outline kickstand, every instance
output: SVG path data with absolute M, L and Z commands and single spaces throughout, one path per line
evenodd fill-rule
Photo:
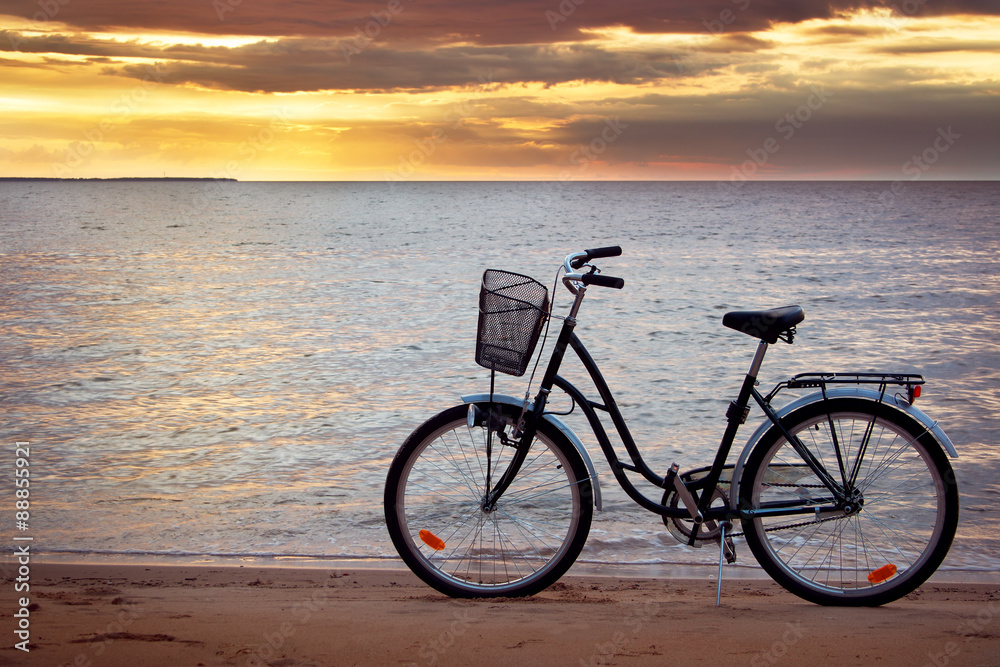
M 732 537 L 727 536 L 727 532 L 732 529 L 732 523 L 728 520 L 719 522 L 720 530 L 720 534 L 718 538 L 720 546 L 719 572 L 718 577 L 717 600 L 717 606 L 720 606 L 721 595 L 723 558 L 728 563 L 733 563 L 737 560 L 734 543 Z
M 721 603 L 721 594 L 723 574 L 723 562 L 726 555 L 726 530 L 728 521 L 722 521 L 720 524 L 720 549 L 719 564 L 717 586 L 717 597 L 716 606 L 719 607 Z
M 717 523 L 713 520 L 703 521 L 694 497 L 688 489 L 678 474 L 679 466 L 675 462 L 671 467 L 674 489 L 691 516 L 693 521 L 692 531 L 689 544 L 694 545 L 695 539 L 703 524 L 708 531 L 714 531 L 718 525 L 721 532 L 717 539 L 720 545 L 719 572 L 717 594 L 717 607 L 721 601 L 721 591 L 723 558 L 730 563 L 737 561 L 733 540 L 726 535 L 727 529 L 731 527 L 731 522 L 727 520 Z

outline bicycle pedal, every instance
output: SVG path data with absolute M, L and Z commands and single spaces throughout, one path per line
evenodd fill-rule
M 737 555 L 736 555 L 734 542 L 732 538 L 727 536 L 720 547 L 721 548 L 727 564 L 731 564 L 737 562 Z

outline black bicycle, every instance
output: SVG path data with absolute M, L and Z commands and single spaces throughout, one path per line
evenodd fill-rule
M 562 282 L 574 296 L 568 315 L 558 319 L 552 312 L 546 287 L 527 276 L 487 269 L 481 286 L 476 361 L 492 371 L 490 392 L 463 397 L 464 402 L 429 419 L 406 439 L 389 468 L 384 497 L 386 523 L 395 547 L 411 570 L 433 588 L 454 597 L 522 596 L 537 593 L 558 580 L 577 558 L 588 536 L 593 510 L 601 505 L 598 475 L 583 443 L 549 407 L 553 388 L 568 396 L 570 409 L 584 413 L 618 483 L 637 504 L 661 516 L 672 534 L 690 546 L 713 540 L 720 547 L 720 586 L 722 557 L 735 561 L 733 522 L 739 520 L 745 541 L 762 568 L 786 589 L 812 602 L 833 605 L 881 605 L 909 593 L 926 580 L 942 562 L 953 540 L 959 516 L 959 492 L 948 458 L 958 453 L 938 425 L 913 405 L 925 379 L 914 374 L 804 373 L 778 384 L 765 396 L 757 390 L 757 376 L 768 347 L 780 340 L 790 344 L 805 313 L 799 306 L 726 313 L 722 324 L 759 340 L 748 374 L 727 412 L 728 422 L 712 466 L 681 473 L 676 463 L 662 477 L 647 466 L 597 365 L 575 332 L 579 311 L 589 285 L 621 289 L 625 281 L 601 274 L 590 260 L 621 255 L 619 246 L 573 253 L 564 260 Z M 493 393 L 495 371 L 523 376 L 543 330 L 552 318 L 563 322 L 534 401 Z M 568 349 L 578 356 L 600 396 L 595 401 L 558 374 Z M 739 427 L 747 418 L 751 398 L 767 417 L 750 437 L 734 463 L 727 463 Z M 771 404 L 780 390 L 807 388 L 817 390 L 777 409 Z M 598 413 L 608 414 L 629 457 L 620 460 Z M 658 501 L 641 492 L 627 474 L 636 473 L 657 488 Z

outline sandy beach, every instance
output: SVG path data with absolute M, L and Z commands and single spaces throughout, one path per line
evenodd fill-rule
M 69 564 L 32 564 L 29 593 L 16 593 L 13 576 L 4 581 L 2 620 L 6 641 L 0 651 L 0 663 L 7 665 L 267 665 L 274 667 L 342 665 L 651 665 L 678 664 L 772 665 L 781 664 L 992 665 L 1000 664 L 1000 587 L 988 584 L 926 584 L 908 597 L 881 608 L 847 609 L 816 606 L 796 598 L 768 580 L 726 579 L 720 608 L 715 606 L 715 583 L 711 580 L 571 575 L 532 598 L 458 601 L 437 594 L 404 569 L 286 568 L 256 566 Z M 16 647 L 20 595 L 28 595 L 29 653 Z

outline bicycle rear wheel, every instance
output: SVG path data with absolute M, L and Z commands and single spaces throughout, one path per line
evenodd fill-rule
M 487 427 L 467 424 L 468 405 L 460 405 L 443 412 L 421 425 L 403 444 L 389 468 L 384 497 L 386 523 L 395 548 L 412 571 L 433 588 L 453 597 L 486 597 L 531 595 L 554 583 L 573 564 L 588 536 L 593 510 L 592 487 L 585 464 L 570 441 L 559 430 L 543 421 L 526 459 L 512 484 L 493 508 L 484 508 L 487 470 L 494 483 L 506 469 L 515 449 L 502 443 L 496 429 L 501 425 L 508 434 L 521 411 L 496 403 L 491 457 L 487 463 Z M 490 404 L 481 405 L 485 413 Z
M 959 497 L 954 475 L 944 451 L 925 427 L 901 411 L 881 403 L 852 398 L 841 398 L 804 406 L 782 419 L 790 434 L 800 439 L 839 484 L 855 470 L 857 478 L 847 486 L 855 496 L 837 512 L 743 519 L 744 536 L 758 562 L 777 582 L 800 597 L 823 605 L 878 606 L 902 597 L 924 582 L 943 561 L 955 534 L 959 511 Z M 750 454 L 740 481 L 740 507 L 744 509 L 781 505 L 830 507 L 832 495 L 775 426 L 770 428 Z

